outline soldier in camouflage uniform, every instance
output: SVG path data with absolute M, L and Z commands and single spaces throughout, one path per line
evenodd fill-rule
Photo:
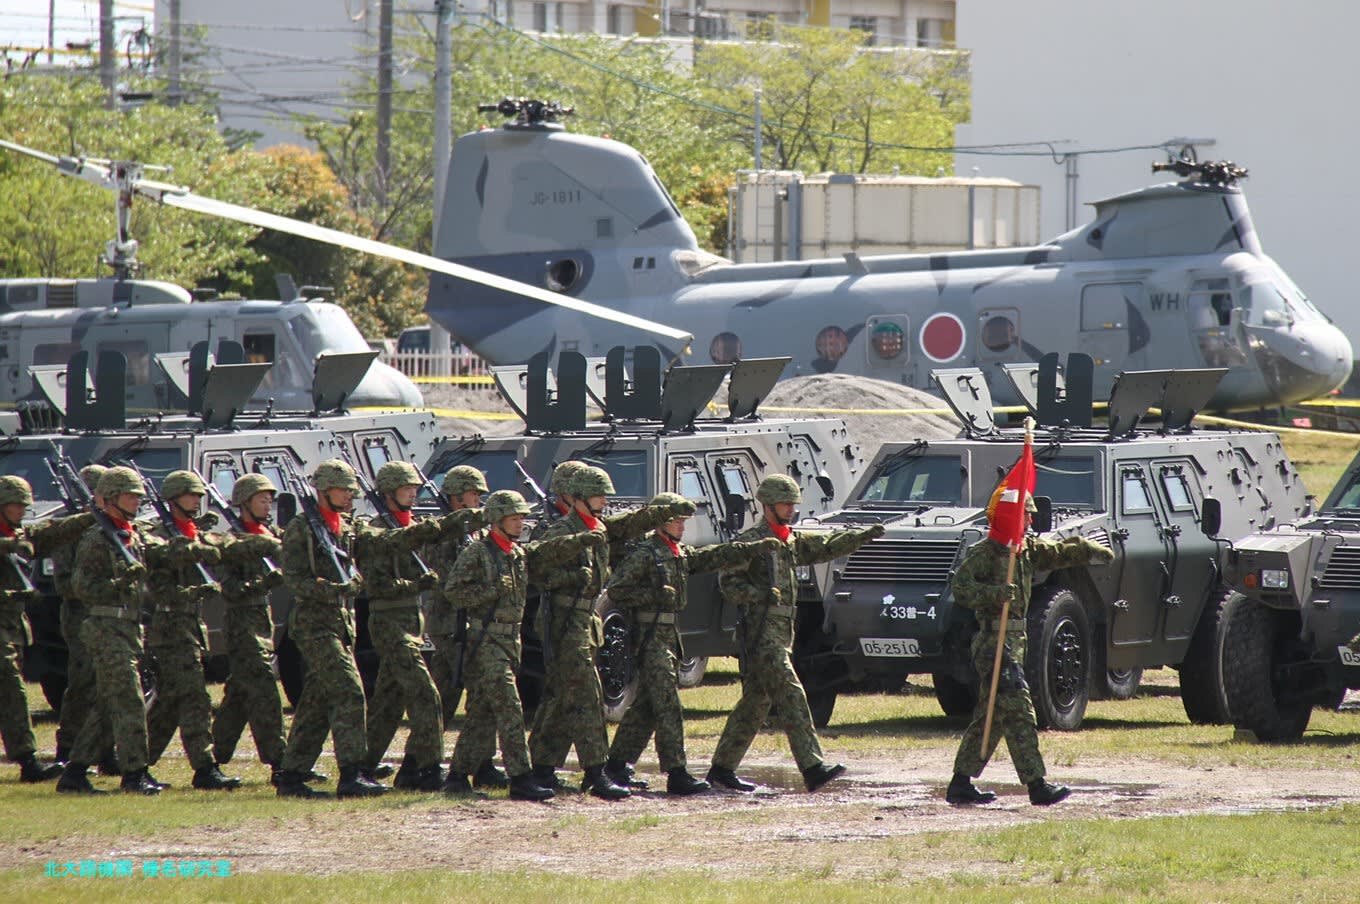
M 650 538 L 638 544 L 613 573 L 609 586 L 610 602 L 631 613 L 638 686 L 636 696 L 615 733 L 605 771 L 616 784 L 627 785 L 632 779 L 630 767 L 636 763 L 654 733 L 661 770 L 667 774 L 667 792 L 678 796 L 704 792 L 711 786 L 689 774 L 684 746 L 683 714 L 678 693 L 678 613 L 685 607 L 687 575 L 749 564 L 756 556 L 773 552 L 783 545 L 774 537 L 752 542 L 736 542 L 697 548 L 681 544 L 687 517 L 680 515 L 658 528 Z M 687 501 L 677 493 L 663 492 L 651 499 L 651 505 L 683 508 Z
M 98 794 L 88 780 L 87 769 L 99 756 L 105 740 L 104 716 L 111 722 L 124 792 L 154 794 L 165 788 L 148 771 L 147 719 L 138 664 L 143 655 L 142 608 L 148 602 L 147 567 L 192 562 L 201 554 L 186 537 L 167 543 L 133 522 L 146 491 L 140 477 L 130 467 L 111 467 L 100 478 L 95 493 L 103 505 L 96 519 L 107 519 L 86 529 L 77 548 L 71 588 L 88 609 L 80 638 L 91 656 L 96 679 L 96 708 L 90 711 L 77 734 L 69 761 L 56 785 L 59 792 Z
M 368 557 L 366 551 L 378 552 L 376 545 L 362 547 L 357 564 L 367 583 L 369 599 L 368 631 L 380 661 L 374 691 L 368 703 L 367 747 L 369 768 L 377 766 L 391 742 L 404 711 L 409 716 L 410 728 L 404 758 L 392 785 L 399 790 L 438 791 L 442 785 L 443 723 L 441 700 L 420 648 L 424 631 L 419 593 L 438 586 L 438 574 L 426 566 L 409 548 L 404 551 L 389 550 Z M 405 527 L 414 523 L 411 512 L 423 481 L 412 464 L 402 461 L 388 461 L 375 474 L 376 487 L 395 524 Z M 373 531 L 389 532 L 388 521 L 380 514 L 367 522 Z
M 54 520 L 26 529 L 22 525 L 24 515 L 33 502 L 31 487 L 22 477 L 4 475 L 0 480 L 0 733 L 8 760 L 20 764 L 20 780 L 31 783 L 51 780 L 61 773 L 61 765 L 43 764 L 36 758 L 36 745 L 22 675 L 21 661 L 23 649 L 31 640 L 31 629 L 25 611 L 26 603 L 41 597 L 32 588 L 28 563 L 35 555 L 46 556 L 52 549 L 73 543 L 93 521 L 92 515 L 82 514 Z
M 324 796 L 303 784 L 321 752 L 327 733 L 332 733 L 340 772 L 337 797 L 376 796 L 388 790 L 362 773 L 367 757 L 365 697 L 353 650 L 355 640 L 354 601 L 364 580 L 335 572 L 306 515 L 299 514 L 286 528 L 283 541 L 282 566 L 285 584 L 295 596 L 288 626 L 308 669 L 302 695 L 297 705 L 277 785 L 279 796 L 312 798 Z M 360 553 L 364 559 L 404 553 L 439 536 L 439 524 L 428 522 L 382 532 L 348 518 L 359 485 L 351 465 L 335 458 L 321 463 L 310 480 L 317 491 L 318 513 L 336 548 L 346 557 Z
M 273 623 L 269 602 L 270 590 L 282 582 L 282 573 L 276 565 L 282 550 L 282 532 L 272 524 L 272 510 L 278 490 L 266 474 L 248 473 L 234 481 L 230 502 L 239 509 L 242 531 L 233 531 L 233 537 L 239 540 L 256 537 L 274 541 L 269 551 L 253 557 L 234 557 L 214 570 L 222 589 L 229 670 L 223 698 L 212 724 L 213 757 L 220 764 L 229 763 L 247 723 L 250 727 L 260 761 L 272 767 L 272 780 L 276 783 L 285 746 L 282 705 L 274 669 Z
M 728 719 L 712 759 L 707 781 L 733 790 L 752 791 L 756 787 L 734 773 L 770 711 L 785 732 L 808 791 L 814 791 L 845 772 L 844 765 L 825 765 L 804 689 L 790 660 L 797 618 L 797 566 L 829 561 L 846 555 L 885 532 L 882 526 L 825 533 L 807 533 L 791 529 L 802 494 L 796 482 L 786 475 L 770 475 L 761 482 L 755 495 L 764 508 L 762 523 L 738 535 L 737 540 L 750 541 L 775 537 L 780 547 L 769 556 L 755 559 L 745 568 L 725 572 L 719 580 L 725 601 L 735 604 L 741 612 L 742 696 Z
M 595 599 L 610 578 L 610 544 L 582 552 L 574 568 L 562 567 L 544 575 L 541 584 L 548 592 L 547 611 L 541 615 L 546 663 L 545 698 L 537 713 L 529 744 L 537 783 L 546 787 L 558 787 L 555 770 L 563 764 L 573 743 L 586 777 L 581 789 L 604 799 L 616 800 L 629 796 L 628 788 L 616 784 L 604 773 L 607 745 L 600 680 L 595 665 L 595 654 L 602 642 L 602 623 L 594 611 Z M 647 506 L 636 512 L 606 520 L 600 517 L 614 488 L 608 473 L 588 465 L 572 475 L 565 489 L 575 503 L 571 515 L 554 522 L 544 535 L 545 539 L 588 530 L 602 533 L 611 543 L 639 537 L 676 516 L 693 514 L 694 507 L 686 501 L 683 506 Z
M 150 531 L 164 542 L 186 537 L 200 552 L 196 562 L 151 564 L 146 578 L 154 606 L 146 636 L 146 646 L 157 662 L 157 696 L 147 715 L 149 764 L 156 764 L 178 727 L 185 752 L 194 772 L 192 787 L 202 790 L 235 790 L 242 782 L 222 774 L 212 754 L 211 707 L 204 671 L 207 632 L 201 616 L 201 604 L 221 590 L 217 582 L 199 563 L 217 564 L 224 559 L 234 562 L 258 561 L 260 555 L 278 551 L 273 538 L 261 536 L 235 541 L 226 535 L 206 531 L 218 521 L 215 514 L 197 518 L 206 487 L 194 471 L 176 470 L 165 476 L 160 489 L 174 524 L 158 521 Z
M 602 531 L 567 534 L 521 546 L 516 543 L 530 508 L 519 492 L 500 490 L 489 497 L 484 514 L 492 526 L 487 535 L 469 544 L 457 559 L 445 582 L 450 598 L 459 602 L 468 621 L 467 680 L 467 717 L 456 744 L 444 790 L 451 794 L 466 794 L 473 789 L 466 776 L 475 769 L 480 771 L 491 758 L 499 735 L 512 800 L 544 800 L 554 797 L 554 789 L 540 786 L 533 778 L 525 737 L 524 719 L 515 678 L 520 659 L 520 631 L 528 582 L 550 570 L 577 560 L 581 553 L 606 544 Z
M 87 613 L 85 603 L 76 596 L 72 587 L 77 537 L 75 541 L 62 544 L 51 551 L 54 589 L 61 598 L 59 618 L 60 631 L 67 648 L 67 685 L 61 701 L 59 723 L 56 733 L 56 759 L 63 763 L 68 761 L 78 733 L 86 717 L 95 707 L 95 677 L 90 653 L 81 641 L 80 632 Z M 108 775 L 120 774 L 113 753 L 113 734 L 106 713 L 99 713 L 105 725 L 106 750 L 99 758 L 99 772 Z M 96 463 L 80 469 L 79 477 L 92 494 L 106 468 Z M 94 503 L 97 508 L 102 504 L 96 496 Z
M 975 789 L 970 779 L 979 776 L 1004 734 L 1015 769 L 1033 804 L 1048 805 L 1068 797 L 1071 789 L 1045 781 L 1046 768 L 1038 746 L 1035 712 L 1024 672 L 1027 614 L 1034 571 L 1049 571 L 1091 564 L 1107 564 L 1115 558 L 1111 549 L 1080 537 L 1070 537 L 1058 542 L 1027 535 L 1022 549 L 1016 552 L 1012 583 L 1006 584 L 1010 548 L 987 537 L 968 549 L 951 582 L 955 604 L 974 611 L 981 629 L 973 639 L 970 650 L 980 681 L 979 699 L 956 755 L 953 778 L 945 794 L 950 804 L 984 804 L 995 800 L 996 794 Z M 997 644 L 1001 609 L 1008 599 L 1010 604 L 989 748 L 982 750 L 982 736 Z M 995 492 L 986 512 L 990 521 L 1005 484 Z M 1027 501 L 1027 512 L 1035 511 L 1032 499 Z

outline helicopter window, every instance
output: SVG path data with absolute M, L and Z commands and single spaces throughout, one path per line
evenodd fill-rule
M 877 358 L 883 361 L 891 361 L 903 355 L 906 348 L 905 338 L 907 330 L 905 322 L 900 323 L 896 320 L 882 319 L 873 319 L 869 320 L 870 339 L 869 344 Z
M 136 341 L 110 342 L 98 343 L 96 357 L 106 351 L 114 351 L 122 353 L 127 361 L 126 385 L 130 386 L 146 384 L 150 381 L 149 365 L 150 360 L 146 341 Z
M 1002 353 L 1018 344 L 1018 331 L 1016 323 L 1009 314 L 1001 314 L 985 315 L 979 333 L 980 342 L 989 351 L 993 353 Z
M 58 343 L 44 344 L 36 346 L 33 353 L 33 365 L 66 364 L 73 355 L 80 351 L 80 344 L 76 341 L 66 343 Z
M 273 362 L 276 358 L 276 337 L 272 331 L 264 332 L 247 331 L 243 337 L 243 346 L 247 363 L 256 363 Z
M 1058 456 L 1036 462 L 1036 485 L 1035 494 L 1048 496 L 1056 504 L 1090 506 L 1094 505 L 1096 497 L 1095 465 L 1090 457 Z
M 962 503 L 963 471 L 958 456 L 921 456 L 913 458 L 888 458 L 874 477 L 865 486 L 858 498 L 864 502 L 888 502 L 933 503 L 945 505 L 958 505 Z
M 1083 288 L 1081 300 L 1081 327 L 1083 331 L 1122 330 L 1127 328 L 1128 304 L 1126 299 L 1130 296 L 1136 296 L 1142 290 L 1138 283 L 1112 283 L 1108 284 L 1089 285 Z
M 1190 511 L 1194 509 L 1189 484 L 1183 471 L 1179 468 L 1163 468 L 1160 473 L 1160 479 L 1166 499 L 1172 511 Z
M 733 332 L 723 332 L 714 337 L 710 346 L 710 358 L 716 364 L 731 364 L 740 360 L 742 352 L 741 339 Z
M 580 275 L 581 269 L 579 264 L 575 259 L 565 258 L 549 264 L 546 279 L 547 288 L 556 292 L 565 292 L 571 289 L 576 283 Z
M 1122 511 L 1128 514 L 1152 511 L 1152 505 L 1146 482 L 1141 470 L 1135 469 L 1130 469 L 1121 472 Z
M 1246 314 L 1246 323 L 1268 326 L 1281 326 L 1292 322 L 1294 318 L 1292 308 L 1275 287 L 1267 283 L 1248 284 L 1242 288 L 1240 294 Z
M 848 349 L 849 340 L 846 332 L 838 326 L 833 325 L 824 328 L 818 334 L 815 341 L 815 348 L 819 357 L 827 361 L 836 362 L 842 358 Z

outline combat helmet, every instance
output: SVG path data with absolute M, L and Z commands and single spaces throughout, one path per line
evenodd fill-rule
M 493 525 L 497 524 L 504 518 L 518 514 L 529 514 L 531 510 L 529 505 L 521 494 L 512 490 L 498 490 L 490 495 L 487 499 L 483 509 L 484 515 L 487 522 Z
M 688 500 L 678 493 L 667 491 L 663 491 L 654 496 L 650 501 L 649 505 L 654 507 L 659 506 L 682 506 L 686 504 Z
M 441 493 L 450 496 L 460 496 L 467 492 L 475 491 L 479 493 L 488 493 L 488 486 L 482 471 L 470 465 L 458 465 L 449 470 L 444 476 L 441 486 Z
M 555 467 L 550 481 L 549 492 L 560 495 L 573 495 L 570 486 L 571 479 L 577 474 L 589 467 L 582 461 L 571 459 L 560 463 Z
M 107 500 L 111 500 L 121 494 L 129 493 L 141 496 L 146 496 L 145 487 L 140 476 L 131 468 L 124 466 L 118 466 L 107 469 L 99 480 L 95 493 Z
M 801 491 L 798 485 L 791 477 L 781 474 L 772 474 L 763 479 L 756 489 L 756 499 L 763 504 L 791 503 L 796 504 L 801 502 Z
M 79 472 L 79 477 L 85 485 L 91 492 L 95 491 L 102 476 L 108 469 L 106 466 L 97 464 L 90 464 L 81 468 Z
M 271 492 L 278 493 L 277 489 L 268 476 L 261 473 L 246 473 L 236 480 L 232 489 L 231 501 L 233 505 L 244 505 L 257 494 L 263 492 Z
M 30 507 L 34 501 L 30 484 L 21 477 L 10 475 L 0 477 L 0 505 L 19 503 Z
M 609 474 L 601 468 L 586 466 L 573 473 L 566 486 L 566 493 L 578 499 L 587 499 L 595 496 L 610 495 L 614 493 L 615 489 Z
M 206 495 L 206 487 L 201 477 L 195 473 L 187 470 L 175 470 L 168 474 L 162 482 L 160 495 L 166 499 L 174 499 L 185 494 Z
M 381 466 L 376 474 L 376 485 L 379 492 L 384 493 L 392 493 L 403 487 L 424 484 L 413 464 L 403 461 L 388 461 Z
M 310 479 L 312 486 L 319 492 L 334 488 L 358 491 L 359 485 L 353 468 L 345 461 L 338 459 L 329 459 L 319 464 Z

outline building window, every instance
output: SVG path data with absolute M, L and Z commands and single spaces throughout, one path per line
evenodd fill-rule
M 769 13 L 747 11 L 746 16 L 746 31 L 748 39 L 753 40 L 769 41 L 773 40 L 777 20 L 773 14 Z
M 865 43 L 866 46 L 874 46 L 876 43 L 876 36 L 878 24 L 877 17 L 871 16 L 849 16 L 849 29 L 861 31 L 866 34 Z
M 535 2 L 533 6 L 533 30 L 540 32 L 557 32 L 562 30 L 562 3 Z
M 620 4 L 611 4 L 607 10 L 607 33 L 617 35 L 633 33 L 631 19 L 631 8 Z M 624 24 L 626 16 L 629 23 L 628 28 Z

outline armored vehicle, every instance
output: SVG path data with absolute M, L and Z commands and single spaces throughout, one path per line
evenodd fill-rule
M 1228 720 L 1220 669 L 1223 611 L 1231 593 L 1220 572 L 1226 546 L 1201 530 L 1235 539 L 1302 514 L 1309 504 L 1300 478 L 1274 434 L 1191 429 L 1190 420 L 1213 393 L 1220 371 L 1151 371 L 1122 373 L 1109 400 L 1108 428 L 1092 427 L 1088 357 L 1071 355 L 1063 388 L 1054 354 L 1035 367 L 1009 369 L 1015 388 L 1040 422 L 1034 440 L 1037 476 L 1035 529 L 1053 540 L 1078 534 L 1110 546 L 1117 556 L 1112 565 L 1035 574 L 1028 619 L 1027 675 L 1041 727 L 1078 729 L 1091 693 L 1131 694 L 1145 667 L 1177 666 L 1185 711 L 1194 723 Z M 1019 457 L 1023 435 L 1014 429 L 997 429 L 985 382 L 975 369 L 936 371 L 936 380 L 966 431 L 957 441 L 886 443 L 857 484 L 845 509 L 817 519 L 828 526 L 882 522 L 888 533 L 833 565 L 823 599 L 801 609 L 794 657 L 819 722 L 828 720 L 839 688 L 865 677 L 896 681 L 917 673 L 932 674 L 938 701 L 949 715 L 969 713 L 978 697 L 968 649 L 977 625 L 972 612 L 953 605 L 949 582 L 966 549 L 986 535 L 985 505 L 996 484 Z M 1154 405 L 1162 411 L 1159 429 L 1139 429 L 1145 413 Z
M 747 360 L 731 365 L 673 367 L 666 373 L 663 390 L 659 355 L 651 347 L 634 349 L 630 375 L 622 346 L 603 360 L 588 361 L 578 353 L 564 352 L 560 357 L 554 389 L 546 381 L 547 356 L 539 356 L 526 367 L 492 368 L 501 392 L 525 420 L 526 435 L 494 438 L 475 436 L 444 439 L 427 468 L 435 483 L 454 465 L 469 464 L 485 471 L 490 489 L 522 489 L 526 481 L 517 464 L 536 484 L 525 496 L 541 495 L 555 465 L 572 458 L 606 469 L 617 491 L 610 503 L 613 512 L 639 506 L 661 491 L 676 491 L 698 507 L 684 541 L 698 546 L 732 538 L 759 514 L 753 491 L 766 474 L 786 473 L 799 482 L 810 515 L 839 508 L 863 467 L 861 452 L 840 419 L 762 419 L 756 412 L 788 359 Z M 709 656 L 734 655 L 735 609 L 722 603 L 714 575 L 697 575 L 688 583 L 688 603 L 678 624 L 685 652 L 681 680 L 686 687 L 699 683 Z M 626 658 L 628 625 L 602 600 L 606 639 L 601 666 L 610 716 L 620 718 L 632 695 L 632 681 Z M 727 383 L 728 417 L 700 417 L 725 379 Z M 526 615 L 526 673 L 532 674 L 539 645 Z M 594 398 L 608 420 L 587 424 L 586 397 Z
M 1360 656 L 1346 644 L 1360 629 L 1360 455 L 1348 467 L 1316 514 L 1234 541 L 1226 559 L 1226 577 L 1242 596 L 1226 614 L 1224 682 L 1234 723 L 1253 732 L 1260 740 L 1288 740 L 1302 736 L 1315 706 L 1338 707 L 1347 688 L 1360 688 Z

